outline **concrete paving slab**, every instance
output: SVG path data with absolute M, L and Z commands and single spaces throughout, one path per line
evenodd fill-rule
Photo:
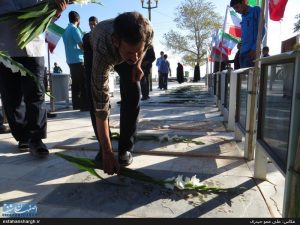
M 134 150 L 137 153 L 153 154 L 172 155 L 199 156 L 205 156 L 228 157 L 242 157 L 241 153 L 232 138 L 227 139 L 223 137 L 215 136 L 206 136 L 198 137 L 184 136 L 189 138 L 194 141 L 198 141 L 203 143 L 203 145 L 198 145 L 194 143 L 178 143 L 171 141 L 167 142 L 163 142 L 151 140 L 147 141 L 140 141 L 139 138 L 142 138 L 144 134 L 138 134 L 137 139 Z M 71 138 L 55 146 L 58 148 L 66 149 L 70 149 L 91 150 L 98 151 L 99 147 L 98 143 L 95 137 L 93 138 L 85 132 L 80 136 Z M 115 140 L 113 140 L 113 148 L 116 152 L 118 148 L 118 142 Z M 152 133 L 151 136 L 159 138 L 159 134 Z M 175 134 L 180 136 L 179 132 Z M 172 135 L 168 134 L 170 137 L 174 137 Z
M 145 130 L 168 129 L 189 130 L 193 130 L 211 132 L 216 131 L 223 132 L 225 131 L 225 127 L 224 127 L 222 122 L 218 121 L 217 122 L 213 121 L 191 121 L 171 120 L 140 120 L 138 124 L 138 130 L 147 129 Z

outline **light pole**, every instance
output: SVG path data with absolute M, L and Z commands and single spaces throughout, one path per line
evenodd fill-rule
M 144 0 L 141 0 L 142 8 L 147 9 L 148 9 L 148 18 L 150 22 L 151 20 L 151 10 L 158 7 L 158 0 L 153 0 L 155 1 L 149 0 L 147 2 L 147 6 L 144 6 Z M 149 76 L 150 91 L 152 91 L 152 71 L 151 69 Z M 152 6 L 152 2 L 155 2 L 155 6 Z
M 148 18 L 151 22 L 151 10 L 158 7 L 158 0 L 155 0 L 155 6 L 152 6 L 152 0 L 148 0 L 147 2 L 147 6 L 144 6 L 144 0 L 141 0 L 142 6 L 142 8 L 148 9 Z

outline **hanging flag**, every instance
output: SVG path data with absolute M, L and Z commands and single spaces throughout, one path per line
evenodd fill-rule
M 256 1 L 258 0 L 245 0 L 246 3 L 251 6 L 261 6 L 262 2 L 262 0 Z
M 231 53 L 232 49 L 238 44 L 240 40 L 239 39 L 232 36 L 219 30 L 218 30 L 214 36 L 213 37 L 212 43 L 211 54 L 212 61 L 223 61 L 224 59 L 228 59 L 228 57 Z M 222 37 L 223 35 L 223 39 Z
M 230 7 L 228 7 L 226 19 L 225 23 L 224 32 L 230 35 L 235 38 L 241 38 L 241 17 L 240 15 L 236 13 L 234 9 Z
M 46 42 L 48 43 L 48 47 L 50 52 L 52 53 L 61 37 L 64 32 L 64 29 L 54 23 L 51 23 L 48 27 L 45 36 Z
M 280 21 L 283 17 L 286 5 L 288 0 L 269 0 L 269 9 L 270 19 L 274 21 Z

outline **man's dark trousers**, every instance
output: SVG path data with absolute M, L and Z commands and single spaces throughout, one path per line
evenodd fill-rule
M 70 71 L 72 80 L 72 101 L 73 109 L 75 110 L 79 109 L 84 111 L 88 110 L 88 105 L 86 93 L 86 87 L 85 74 L 84 67 L 83 63 L 76 63 L 72 64 L 69 64 Z
M 28 69 L 36 76 L 33 78 L 28 75 L 22 76 L 18 73 L 14 73 L 2 64 L 0 64 L 0 91 L 5 111 L 12 134 L 17 141 L 39 140 L 45 138 L 46 138 L 47 116 L 46 117 L 47 112 L 44 97 L 44 57 L 15 57 L 13 59 L 24 65 Z
M 146 70 L 142 71 L 144 72 L 144 75 L 140 82 L 141 90 L 143 99 L 144 98 L 150 97 L 149 96 L 149 83 L 150 71 Z
M 133 151 L 136 136 L 137 122 L 140 109 L 140 97 L 141 93 L 140 88 L 140 82 L 133 82 L 131 77 L 131 73 L 133 66 L 128 64 L 125 62 L 114 67 L 120 76 L 120 91 L 121 95 L 120 114 L 120 136 L 118 150 L 120 155 L 121 154 L 127 151 Z

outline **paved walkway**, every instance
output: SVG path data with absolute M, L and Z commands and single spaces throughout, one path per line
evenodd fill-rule
M 88 112 L 81 112 L 63 108 L 65 104 L 57 104 L 58 116 L 48 121 L 48 137 L 45 142 L 50 149 L 51 153 L 48 159 L 42 160 L 35 159 L 28 153 L 17 152 L 16 143 L 10 134 L 0 135 L 0 203 L 1 209 L 4 202 L 36 202 L 38 207 L 38 217 L 56 218 L 75 217 L 87 217 L 91 218 L 106 217 L 136 218 L 153 217 L 181 218 L 250 217 L 281 217 L 284 180 L 270 162 L 268 181 L 257 181 L 253 179 L 253 162 L 247 162 L 242 158 L 243 153 L 240 147 L 242 143 L 236 143 L 232 132 L 227 132 L 223 123 L 223 118 L 213 102 L 213 97 L 209 95 L 203 83 L 186 83 L 182 85 L 171 83 L 168 91 L 153 90 L 150 100 L 142 102 L 138 128 L 138 136 L 134 154 L 134 161 L 130 168 L 138 170 L 156 178 L 167 178 L 181 174 L 190 177 L 195 175 L 208 185 L 227 188 L 234 187 L 245 187 L 243 191 L 218 194 L 202 194 L 196 195 L 190 192 L 171 191 L 163 188 L 122 177 L 113 176 L 109 177 L 99 171 L 98 172 L 109 180 L 122 185 L 111 185 L 75 168 L 69 163 L 52 154 L 60 151 L 66 154 L 93 158 L 97 151 L 97 144 L 92 129 Z M 166 134 L 171 137 L 175 135 L 190 138 L 204 144 L 164 142 L 152 140 L 143 140 L 145 136 L 161 137 Z M 119 106 L 115 103 L 120 100 L 117 90 L 112 100 L 111 125 L 113 132 L 118 132 L 119 122 Z M 116 150 L 117 144 L 114 140 L 113 145 Z

